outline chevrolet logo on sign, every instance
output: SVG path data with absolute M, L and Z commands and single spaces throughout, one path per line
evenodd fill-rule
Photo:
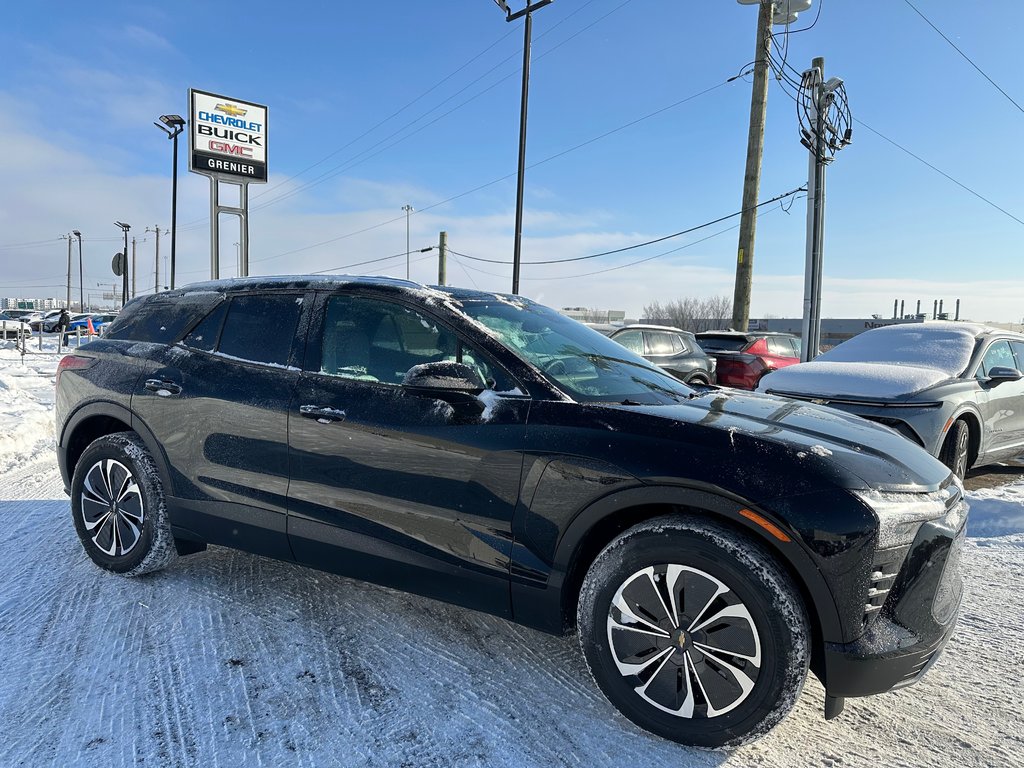
M 215 109 L 231 116 L 244 116 L 248 111 L 229 103 L 224 104 L 216 104 Z

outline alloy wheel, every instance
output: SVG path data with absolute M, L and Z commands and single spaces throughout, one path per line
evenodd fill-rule
M 755 686 L 762 663 L 760 638 L 749 609 L 729 586 L 704 571 L 678 564 L 661 564 L 639 570 L 624 581 L 612 599 L 607 618 L 608 643 L 616 666 L 623 677 L 636 679 L 635 693 L 656 709 L 687 719 L 712 718 L 728 713 L 746 700 Z
M 104 458 L 93 464 L 85 475 L 81 498 L 81 513 L 86 533 L 97 548 L 109 557 L 121 557 L 132 551 L 138 544 L 142 536 L 145 512 L 141 490 L 130 469 L 116 459 Z

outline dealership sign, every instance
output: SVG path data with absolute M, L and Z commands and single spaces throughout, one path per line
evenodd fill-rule
M 202 91 L 190 89 L 190 171 L 217 177 L 225 181 L 242 182 L 267 182 L 267 107 Z

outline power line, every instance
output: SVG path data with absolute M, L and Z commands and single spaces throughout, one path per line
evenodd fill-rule
M 486 88 L 437 117 L 371 154 L 366 154 L 388 141 L 427 117 L 432 113 L 514 58 L 518 58 L 519 54 L 514 53 L 462 88 L 422 114 L 374 144 L 311 180 L 256 206 L 252 210 L 256 211 L 287 199 L 347 171 L 401 143 L 465 106 L 518 74 L 520 70 L 514 70 Z M 541 59 L 569 42 L 630 2 L 632 0 L 623 0 L 621 4 L 538 56 L 535 60 Z M 539 36 L 538 40 L 549 34 L 595 1 L 589 0 Z M 209 218 L 199 218 L 179 227 L 178 231 L 188 231 L 201 227 Z M 340 149 L 351 146 L 354 140 Z
M 578 144 L 530 164 L 527 168 L 532 169 L 591 144 L 716 90 L 736 80 L 738 76 L 734 76 L 717 84 L 679 100 L 667 106 L 654 111 Z M 403 214 L 370 226 L 307 246 L 271 256 L 252 260 L 252 263 L 272 260 L 323 246 L 403 220 L 405 216 Z M 516 171 L 508 174 L 421 208 L 414 212 L 413 215 L 420 214 L 495 185 L 516 176 Z
M 1024 108 L 1016 101 L 1001 87 L 965 53 L 933 23 L 909 0 L 904 0 L 909 7 L 919 16 L 938 34 L 964 59 L 994 87 L 1021 112 L 1024 113 Z
M 654 244 L 685 235 L 740 215 L 747 210 L 755 210 L 805 191 L 805 187 L 800 187 L 759 203 L 747 209 L 743 209 L 675 233 L 621 248 L 601 252 L 589 255 L 559 259 L 531 261 L 522 262 L 523 264 L 544 265 L 588 260 L 624 252 Z M 459 256 L 475 261 L 497 264 L 512 264 L 506 260 L 498 260 L 472 256 L 449 249 L 449 251 Z
M 969 193 L 1020 224 L 1024 225 L 1024 221 L 958 180 L 900 144 L 876 130 L 858 118 L 854 118 L 854 122 L 858 123 L 893 146 L 930 168 Z

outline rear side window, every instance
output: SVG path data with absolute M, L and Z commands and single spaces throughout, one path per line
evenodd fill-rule
M 675 354 L 679 350 L 674 348 L 673 343 L 673 335 L 662 332 L 646 332 L 647 341 L 651 356 L 652 355 L 662 356 Z
M 780 356 L 786 356 L 790 357 L 795 356 L 794 349 L 790 339 L 786 337 L 768 337 L 767 340 L 769 350 L 772 354 Z
M 189 333 L 183 341 L 185 345 L 198 350 L 209 352 L 213 352 L 216 347 L 227 311 L 229 301 L 221 303 Z
M 284 367 L 289 365 L 289 360 L 301 309 L 301 297 L 291 294 L 253 294 L 233 297 L 228 304 L 226 316 L 217 347 L 217 353 L 240 360 Z
M 121 312 L 105 329 L 104 338 L 159 343 L 171 343 L 180 337 L 186 327 L 205 314 L 224 298 L 221 293 L 211 292 L 192 292 L 170 296 L 163 295 L 134 300 L 128 303 Z

